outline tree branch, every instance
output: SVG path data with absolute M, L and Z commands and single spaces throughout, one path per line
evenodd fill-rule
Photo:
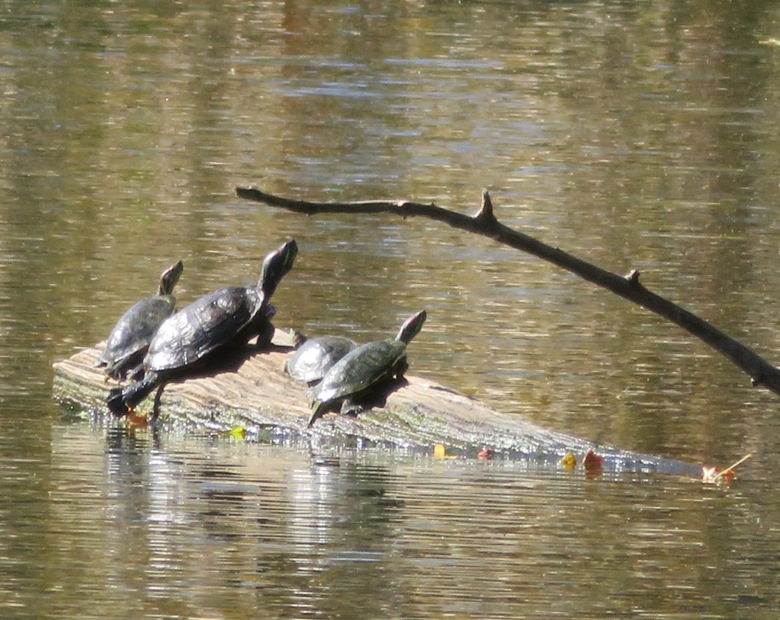
M 538 257 L 579 276 L 657 314 L 681 327 L 725 356 L 751 378 L 753 385 L 761 385 L 780 396 L 780 371 L 749 348 L 725 334 L 701 318 L 645 288 L 639 281 L 639 272 L 634 270 L 625 276 L 615 274 L 503 225 L 496 219 L 488 191 L 483 191 L 481 209 L 473 216 L 468 216 L 430 204 L 402 201 L 315 202 L 289 199 L 263 192 L 257 189 L 237 187 L 236 192 L 239 197 L 309 215 L 340 213 L 394 213 L 403 217 L 420 216 L 442 222 L 456 228 L 491 238 L 498 242 Z

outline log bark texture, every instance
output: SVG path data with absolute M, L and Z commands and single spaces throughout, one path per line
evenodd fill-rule
M 753 385 L 760 385 L 780 396 L 780 370 L 748 347 L 727 335 L 705 320 L 644 287 L 639 281 L 639 272 L 634 270 L 624 276 L 610 272 L 504 225 L 497 220 L 489 194 L 483 190 L 481 207 L 473 217 L 439 207 L 432 203 L 421 203 L 402 200 L 357 201 L 353 202 L 315 202 L 287 198 L 267 193 L 255 188 L 236 187 L 238 197 L 308 215 L 346 213 L 392 213 L 403 217 L 420 216 L 439 221 L 455 228 L 488 237 L 504 245 L 532 254 L 653 312 L 679 326 L 723 355 L 750 377 Z
M 424 378 L 407 375 L 406 382 L 389 394 L 383 407 L 372 409 L 356 417 L 328 414 L 310 429 L 306 428 L 309 409 L 303 386 L 290 378 L 283 372 L 284 362 L 292 349 L 288 335 L 277 330 L 272 351 L 260 352 L 248 347 L 207 375 L 192 378 L 167 386 L 162 397 L 160 419 L 162 425 L 197 430 L 228 431 L 238 425 L 261 438 L 305 443 L 310 445 L 373 446 L 430 454 L 437 443 L 445 445 L 449 454 L 476 457 L 479 450 L 487 446 L 495 451 L 495 457 L 527 461 L 534 466 L 557 467 L 560 458 L 572 451 L 581 462 L 584 454 L 591 449 L 604 458 L 604 470 L 612 472 L 655 473 L 699 477 L 700 465 L 598 445 L 577 437 L 549 431 L 520 418 L 505 415 L 468 396 Z M 96 345 L 55 364 L 54 398 L 64 404 L 88 410 L 99 416 L 112 416 L 104 403 L 109 389 L 100 370 L 92 364 L 103 347 Z M 140 406 L 140 411 L 151 411 L 151 397 Z

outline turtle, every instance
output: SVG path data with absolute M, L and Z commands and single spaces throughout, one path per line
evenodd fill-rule
M 294 379 L 304 382 L 311 386 L 319 382 L 331 367 L 352 350 L 358 346 L 356 342 L 345 337 L 330 335 L 309 339 L 299 332 L 291 330 L 293 341 L 297 351 L 285 361 L 285 372 Z
M 166 383 L 182 378 L 207 365 L 225 352 L 244 345 L 257 335 L 257 345 L 262 348 L 269 345 L 274 332 L 270 320 L 276 311 L 268 302 L 282 278 L 291 269 L 298 250 L 296 242 L 292 240 L 285 243 L 265 257 L 257 286 L 242 287 L 232 286 L 221 289 L 200 298 L 165 320 L 153 338 L 143 362 L 143 378 L 125 386 L 112 389 L 107 399 L 108 408 L 118 417 L 128 413 L 157 387 L 151 422 L 158 418 L 160 397 Z
M 183 271 L 183 261 L 178 262 L 166 268 L 160 275 L 158 294 L 140 300 L 124 311 L 110 333 L 104 349 L 96 363 L 96 367 L 104 367 L 106 376 L 119 380 L 124 379 L 130 371 L 141 363 L 148 349 L 151 340 L 162 322 L 175 311 L 176 300 L 171 294 Z
M 356 401 L 367 396 L 382 383 L 394 377 L 400 379 L 407 368 L 406 357 L 406 346 L 419 332 L 427 317 L 426 311 L 422 310 L 409 318 L 404 322 L 395 338 L 370 342 L 357 347 L 342 358 L 327 372 L 319 384 L 309 390 L 312 410 L 308 422 L 309 427 L 326 412 L 339 406 L 341 413 L 349 413 L 362 410 Z

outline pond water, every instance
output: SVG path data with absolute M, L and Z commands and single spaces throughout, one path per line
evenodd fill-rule
M 703 317 L 776 363 L 780 306 L 777 104 L 780 94 L 780 12 L 771 2 L 419 2 L 415 1 L 64 3 L 0 1 L 0 335 L 0 609 L 3 617 L 243 618 L 248 617 L 394 618 L 534 617 L 775 618 L 780 599 L 780 497 L 773 476 L 780 463 L 778 397 L 756 387 L 733 365 L 679 329 L 538 259 L 426 220 L 371 216 L 304 217 L 239 200 L 237 184 L 313 200 L 404 198 L 473 213 L 487 187 L 502 222 L 619 274 L 638 268 L 646 286 Z M 299 261 L 274 296 L 278 326 L 368 339 L 393 332 L 407 314 L 426 307 L 430 318 L 410 349 L 411 371 L 463 391 L 510 415 L 621 448 L 721 466 L 753 453 L 729 488 L 673 478 L 588 477 L 563 471 L 537 470 L 510 460 L 449 460 L 378 450 L 327 450 L 299 444 L 272 445 L 165 430 L 158 436 L 103 418 L 77 416 L 51 401 L 52 363 L 104 338 L 125 306 L 154 290 L 160 269 L 181 257 L 186 267 L 176 293 L 183 303 L 224 285 L 254 282 L 264 253 L 293 236 L 300 246 Z

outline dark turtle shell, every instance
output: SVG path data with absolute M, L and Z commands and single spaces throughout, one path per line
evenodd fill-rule
M 105 374 L 118 380 L 124 379 L 129 371 L 140 364 L 155 333 L 164 320 L 175 311 L 176 300 L 171 294 L 183 270 L 183 263 L 179 261 L 162 272 L 160 279 L 158 294 L 138 301 L 123 313 L 109 335 L 105 348 L 96 365 L 105 367 Z
M 216 350 L 244 344 L 256 336 L 263 336 L 268 343 L 272 334 L 268 335 L 269 321 L 274 312 L 269 300 L 282 278 L 292 266 L 297 250 L 296 241 L 290 241 L 265 257 L 258 286 L 242 287 L 227 287 L 200 298 L 164 321 L 153 338 L 144 361 L 144 367 L 158 373 L 162 371 L 178 369 L 195 364 Z
M 333 365 L 320 382 L 308 392 L 312 401 L 312 411 L 308 424 L 310 426 L 329 409 L 341 403 L 350 406 L 352 400 L 368 395 L 375 387 L 393 377 L 402 375 L 406 367 L 406 346 L 419 332 L 427 316 L 424 310 L 405 320 L 395 339 L 388 339 L 366 343 L 354 349 Z
M 246 342 L 261 331 L 262 323 L 268 316 L 262 315 L 252 325 L 256 307 L 260 302 L 261 292 L 253 287 L 227 287 L 200 298 L 164 321 L 153 338 L 144 361 L 144 368 L 158 372 L 193 365 L 216 349 L 239 341 Z
M 129 370 L 141 362 L 149 346 L 151 340 L 162 322 L 172 314 L 175 308 L 175 299 L 170 296 L 158 296 L 145 299 L 138 302 L 130 308 L 122 315 L 109 336 L 101 361 L 107 375 L 119 380 L 125 378 Z
M 312 391 L 313 396 L 322 403 L 333 403 L 348 396 L 357 397 L 365 393 L 374 385 L 390 377 L 394 372 L 397 365 L 406 355 L 406 344 L 397 340 L 387 339 L 368 343 L 358 347 L 344 357 L 331 368 L 322 380 Z
M 285 371 L 293 378 L 311 384 L 320 381 L 331 367 L 347 354 L 358 346 L 353 340 L 339 336 L 329 335 L 305 340 L 285 363 Z
M 125 414 L 156 388 L 171 380 L 185 376 L 192 367 L 201 366 L 214 354 L 243 345 L 257 335 L 261 344 L 269 343 L 273 334 L 273 327 L 269 322 L 275 311 L 269 301 L 278 284 L 292 266 L 297 252 L 295 241 L 289 241 L 265 257 L 258 286 L 245 287 L 227 287 L 200 298 L 165 320 L 160 326 L 153 338 L 143 362 L 143 378 L 125 387 L 112 390 L 107 401 L 109 408 L 117 415 Z

